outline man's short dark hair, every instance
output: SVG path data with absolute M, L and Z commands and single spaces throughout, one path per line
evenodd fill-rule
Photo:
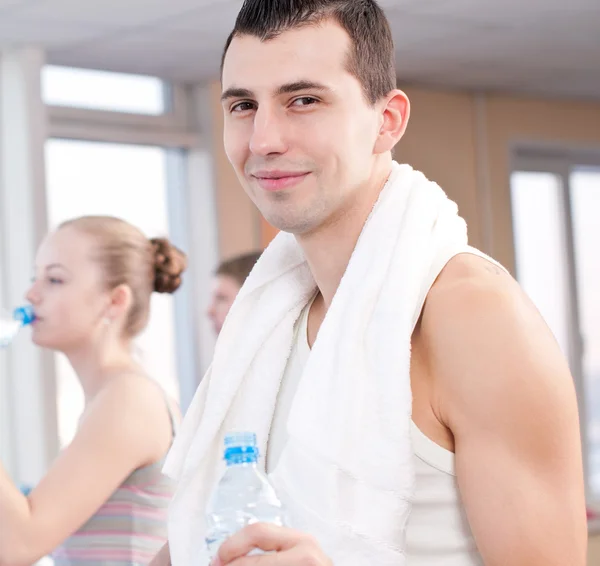
M 305 26 L 318 24 L 327 19 L 335 21 L 348 33 L 352 45 L 347 60 L 347 70 L 361 82 L 367 100 L 373 104 L 391 92 L 396 86 L 396 75 L 393 39 L 387 18 L 375 0 L 245 0 L 236 20 L 234 28 L 226 42 L 221 61 L 221 71 L 229 47 L 234 37 L 248 35 L 257 37 L 262 41 L 267 41 L 275 38 L 283 32 Z
M 241 287 L 261 255 L 262 252 L 253 252 L 250 253 L 234 257 L 222 262 L 216 270 L 216 275 L 222 275 L 232 277 Z

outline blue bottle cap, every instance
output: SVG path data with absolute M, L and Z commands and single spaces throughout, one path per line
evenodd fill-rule
M 224 438 L 224 442 L 225 448 L 234 447 L 239 447 L 243 446 L 248 447 L 256 447 L 257 445 L 256 435 L 253 433 L 240 431 L 242 432 L 233 432 L 226 434 Z
M 20 321 L 24 327 L 25 326 L 31 324 L 35 320 L 35 316 L 32 305 L 26 305 L 28 306 L 19 307 L 14 310 L 13 315 L 14 320 Z
M 228 466 L 233 464 L 254 463 L 258 460 L 259 452 L 257 445 L 256 434 L 248 432 L 234 432 L 226 435 L 224 441 L 225 450 L 224 453 L 224 458 Z

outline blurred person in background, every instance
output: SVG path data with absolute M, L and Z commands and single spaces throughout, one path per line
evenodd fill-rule
M 260 256 L 262 252 L 254 252 L 237 256 L 222 262 L 217 269 L 215 273 L 214 289 L 208 311 L 208 315 L 213 325 L 216 334 L 219 334 L 225 321 L 227 315 L 238 293 Z
M 150 240 L 137 228 L 117 218 L 89 216 L 67 221 L 47 237 L 38 250 L 33 284 L 27 294 L 37 316 L 32 331 L 33 342 L 38 346 L 64 353 L 75 371 L 84 391 L 85 405 L 74 440 L 60 454 L 37 486 L 25 496 L 13 483 L 0 465 L 0 566 L 27 566 L 50 553 L 56 565 L 103 564 L 122 565 L 145 564 L 166 541 L 167 506 L 173 493 L 173 485 L 161 472 L 164 458 L 171 445 L 180 416 L 177 406 L 134 359 L 131 342 L 147 326 L 152 292 L 173 293 L 178 289 L 186 263 L 186 256 L 165 239 Z

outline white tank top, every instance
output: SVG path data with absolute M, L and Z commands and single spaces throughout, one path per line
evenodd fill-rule
M 461 500 L 454 469 L 454 454 L 436 444 L 426 436 L 412 422 L 411 437 L 413 446 L 416 487 L 407 532 L 407 566 L 483 566 L 483 561 L 477 549 L 466 518 L 464 507 Z M 303 311 L 296 324 L 294 344 L 282 380 L 269 436 L 266 458 L 267 472 L 274 469 L 287 441 L 286 421 L 310 351 L 307 336 L 307 323 L 311 302 Z

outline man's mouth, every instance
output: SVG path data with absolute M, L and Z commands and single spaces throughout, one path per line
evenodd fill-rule
M 288 171 L 276 170 L 271 170 L 269 171 L 258 171 L 252 174 L 261 188 L 266 191 L 273 192 L 279 191 L 291 188 L 303 181 L 309 174 L 309 172 Z

